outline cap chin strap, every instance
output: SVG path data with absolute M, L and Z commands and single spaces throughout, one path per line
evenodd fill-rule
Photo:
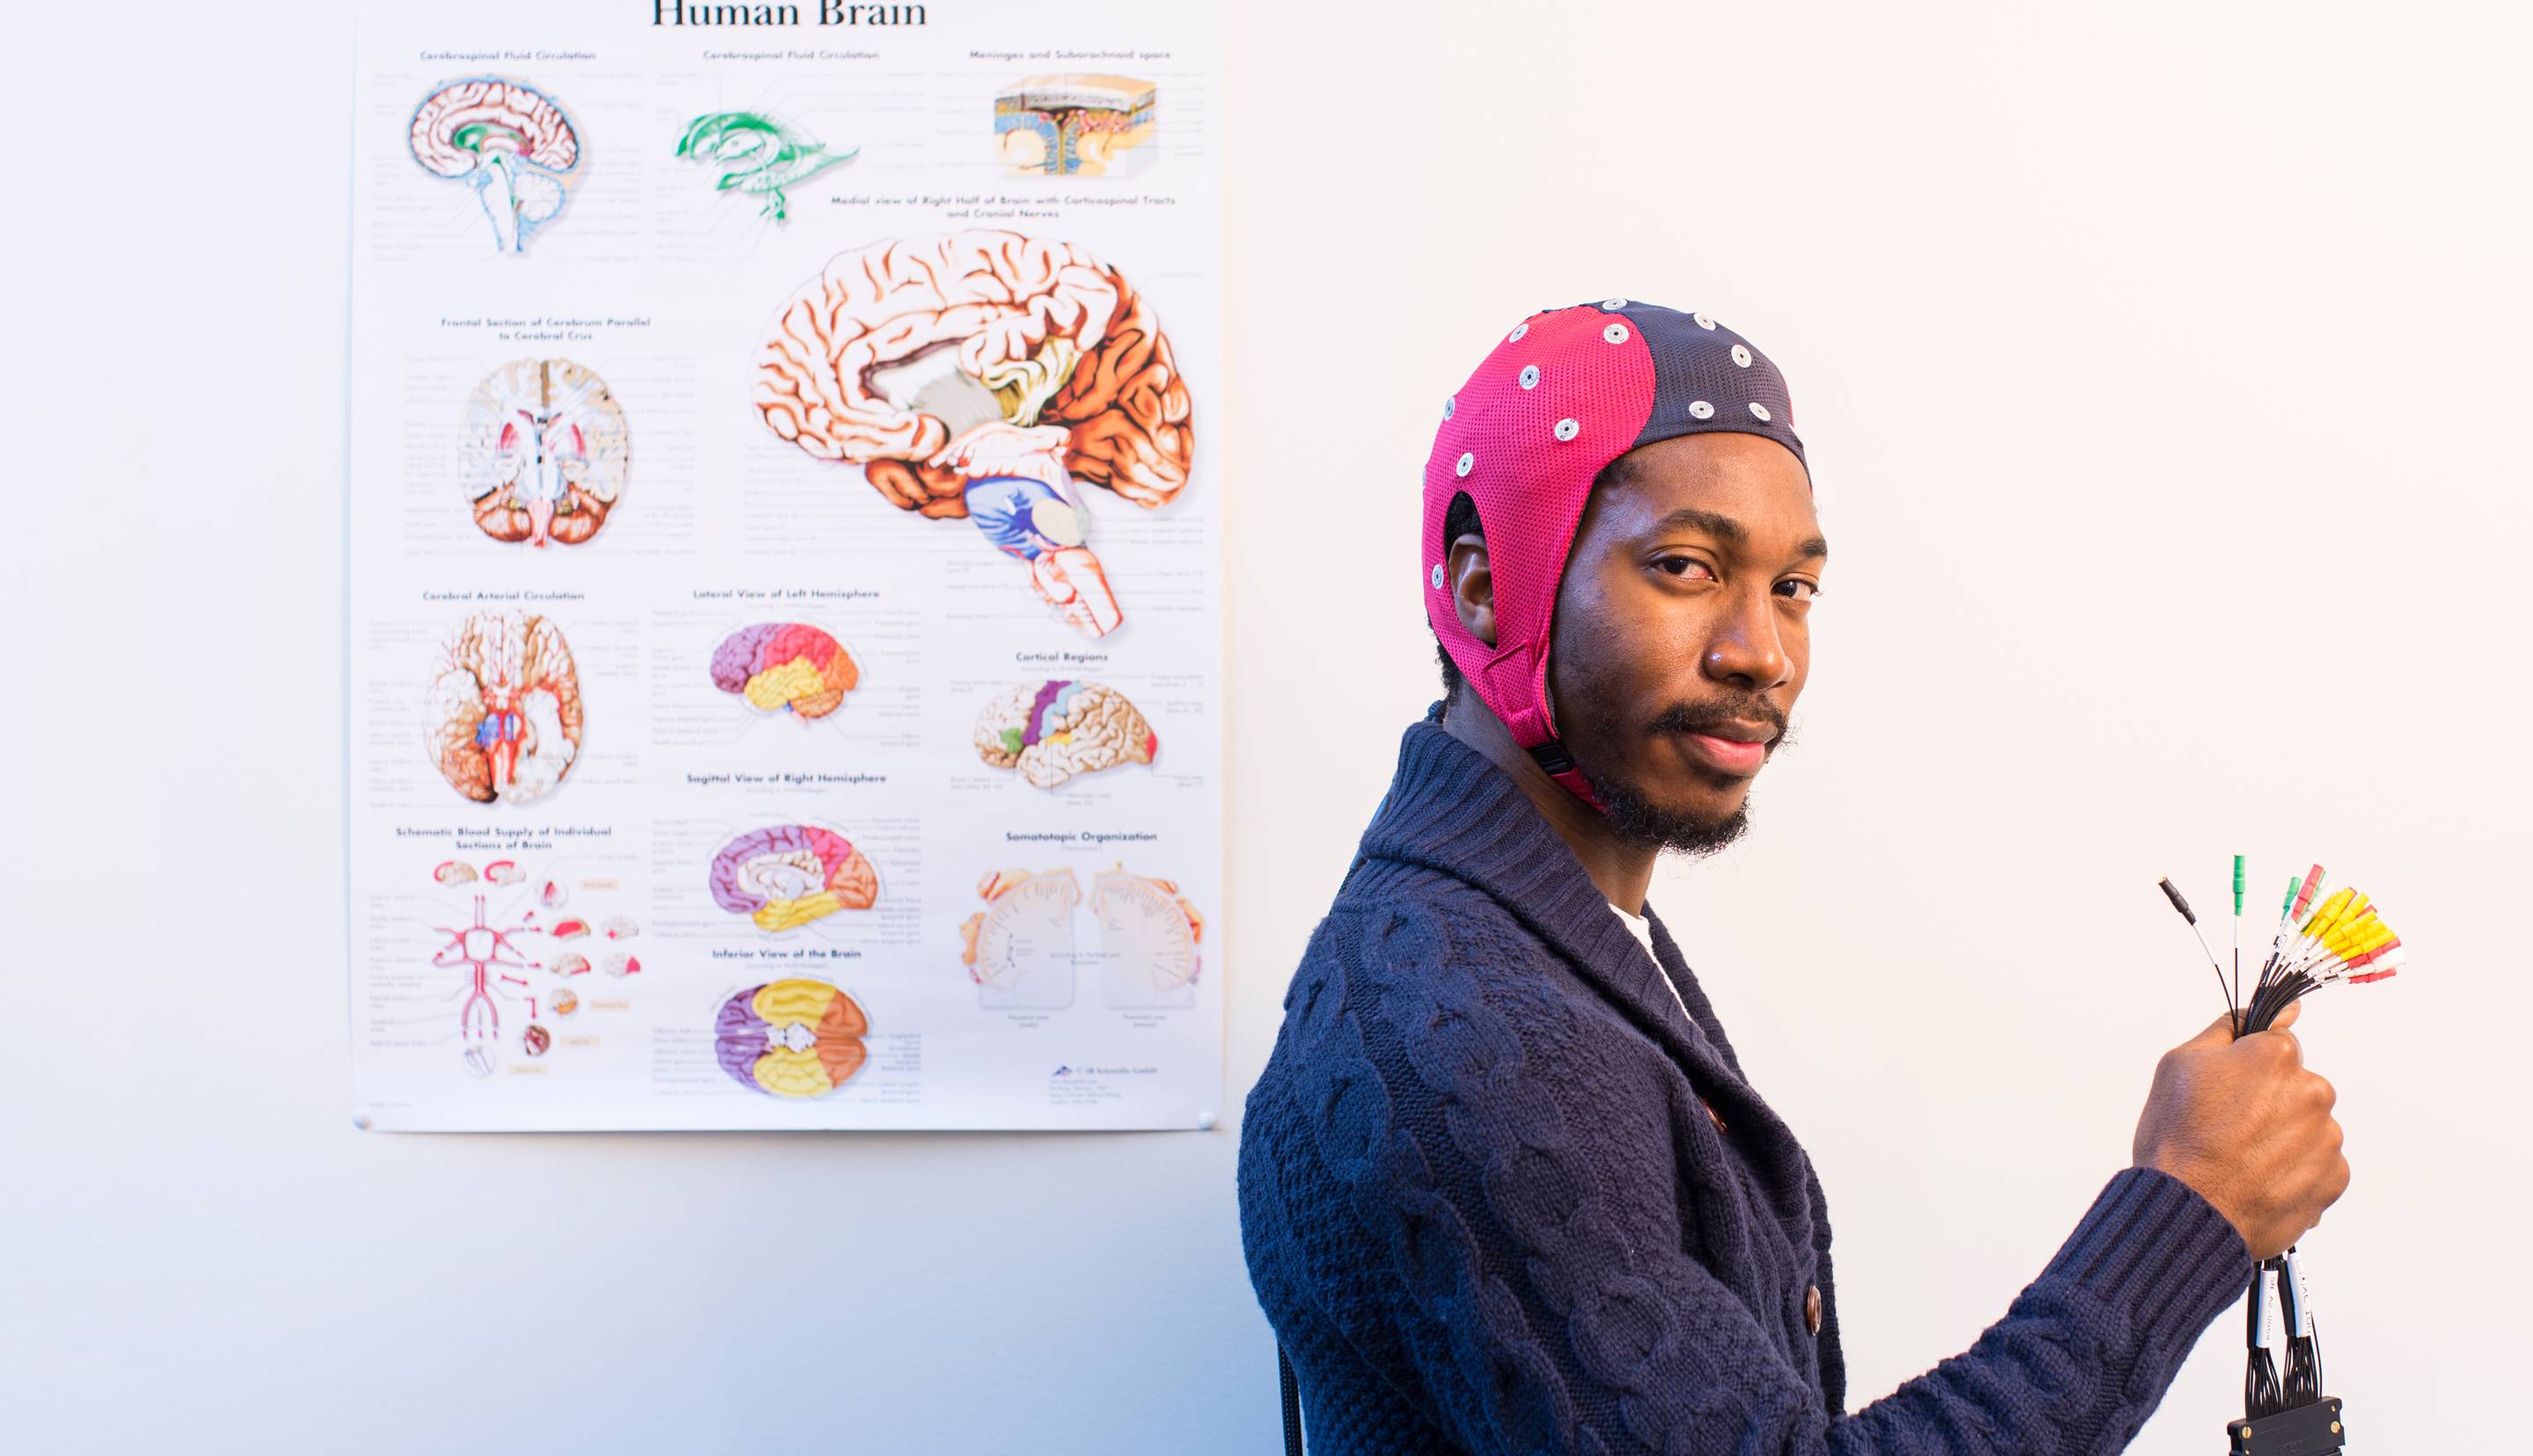
M 1501 651 L 1484 663 L 1477 677 L 1482 697 L 1503 723 L 1515 741 L 1552 780 L 1596 812 L 1607 813 L 1607 807 L 1590 786 L 1578 766 L 1557 735 L 1551 710 L 1545 643 L 1522 642 Z M 1527 705 L 1507 713 L 1504 703 L 1526 697 Z

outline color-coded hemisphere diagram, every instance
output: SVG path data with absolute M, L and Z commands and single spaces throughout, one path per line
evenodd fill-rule
M 1158 740 L 1146 719 L 1122 693 L 1099 683 L 1070 681 L 1048 681 L 1015 687 L 990 703 L 976 722 L 973 741 L 982 761 L 997 768 L 1016 769 L 1027 782 L 1042 789 L 1053 789 L 1076 775 L 1127 764 L 1153 762 Z
M 443 648 L 438 670 L 427 688 L 423 723 L 429 754 L 443 779 L 464 797 L 479 802 L 528 803 L 552 793 L 577 760 L 583 732 L 583 704 L 571 654 L 560 630 L 548 617 L 498 610 L 466 617 Z
M 598 533 L 621 495 L 629 463 L 628 434 L 622 412 L 602 379 L 585 366 L 560 358 L 515 360 L 501 367 L 479 383 L 465 404 L 459 467 L 462 486 L 479 529 L 497 541 L 534 546 L 584 544 Z
M 718 852 L 710 870 L 709 888 L 714 901 L 727 912 L 748 916 L 761 930 L 785 933 L 845 909 L 867 909 L 877 902 L 878 878 L 871 861 L 841 835 L 815 826 L 793 825 L 760 829 L 735 838 Z
M 1048 74 L 1027 77 L 996 97 L 994 115 L 998 154 L 1004 165 L 1013 171 L 1062 175 L 1099 176 L 1114 171 L 1126 154 L 1149 142 L 1155 130 L 1156 87 L 1150 83 L 1115 75 Z
M 409 146 L 417 162 L 434 175 L 472 186 L 493 228 L 497 251 L 522 252 L 532 231 L 560 213 L 582 153 L 577 130 L 558 103 L 523 83 L 498 78 L 475 78 L 443 84 L 422 100 L 409 124 Z
M 1090 636 L 1112 632 L 1124 619 L 1104 568 L 1090 549 L 1079 485 L 1087 481 L 1148 509 L 1167 504 L 1188 482 L 1192 453 L 1190 393 L 1149 304 L 1117 271 L 1078 246 L 977 229 L 942 237 L 882 241 L 838 257 L 789 300 L 759 361 L 755 402 L 768 428 L 818 459 L 860 465 L 866 480 L 895 505 L 932 518 L 968 518 L 992 546 L 1026 565 L 1033 590 L 1066 620 Z
M 741 628 L 723 639 L 713 654 L 709 673 L 721 691 L 741 696 L 753 707 L 767 713 L 788 711 L 806 721 L 833 714 L 858 682 L 859 669 L 851 655 L 832 635 L 814 626 L 798 623 L 762 623 Z
M 866 1058 L 867 1018 L 854 999 L 832 984 L 789 977 L 737 992 L 722 1003 L 715 1024 L 716 1051 L 721 1068 L 741 1084 L 775 1096 L 796 1099 L 821 1097 L 837 1090 L 859 1071 Z

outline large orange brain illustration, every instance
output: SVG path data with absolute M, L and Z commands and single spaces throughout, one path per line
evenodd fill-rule
M 994 547 L 1027 563 L 1039 596 L 1082 631 L 1104 635 L 1123 620 L 1102 567 L 1090 550 L 1077 483 L 1089 482 L 1146 508 L 1166 504 L 1187 485 L 1192 461 L 1191 399 L 1168 341 L 1146 298 L 1118 271 L 1077 245 L 978 229 L 942 237 L 882 241 L 838 257 L 788 301 L 760 358 L 754 401 L 769 429 L 818 459 L 860 465 L 868 481 L 899 507 L 935 518 L 968 517 Z
M 479 802 L 527 803 L 553 792 L 576 761 L 583 732 L 583 703 L 571 654 L 560 630 L 548 618 L 533 613 L 498 611 L 470 615 L 447 641 L 427 691 L 424 727 L 431 756 L 442 777 L 463 796 Z

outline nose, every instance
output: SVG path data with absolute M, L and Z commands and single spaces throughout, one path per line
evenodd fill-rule
M 1737 594 L 1732 609 L 1715 624 L 1700 665 L 1707 678 L 1746 691 L 1769 691 L 1789 681 L 1794 662 L 1784 643 L 1772 590 Z

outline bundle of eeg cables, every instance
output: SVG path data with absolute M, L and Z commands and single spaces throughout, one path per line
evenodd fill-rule
M 2289 882 L 2272 943 L 2247 1000 L 2241 994 L 2240 927 L 2244 893 L 2244 858 L 2237 855 L 2232 866 L 2235 924 L 2234 972 L 2229 983 L 2186 900 L 2167 877 L 2159 886 L 2199 938 L 2226 993 L 2237 1038 L 2268 1029 L 2287 1007 L 2323 986 L 2379 982 L 2395 975 L 2407 954 L 2367 896 L 2347 886 L 2325 893 L 2328 874 L 2319 863 Z M 2248 1295 L 2245 1416 L 2227 1425 L 2233 1456 L 2325 1456 L 2342 1450 L 2345 1435 L 2339 1400 L 2325 1394 L 2311 1301 L 2294 1247 L 2255 1265 Z M 2283 1323 L 2284 1360 L 2272 1357 L 2271 1324 Z

